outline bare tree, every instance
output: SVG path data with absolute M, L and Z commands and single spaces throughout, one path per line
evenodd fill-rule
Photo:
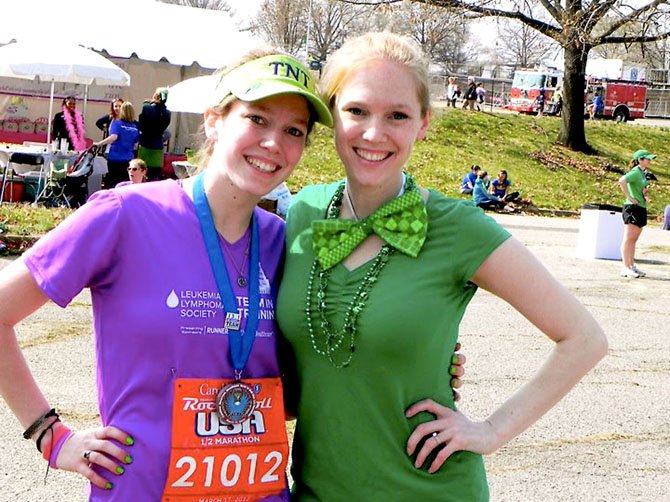
M 456 72 L 458 68 L 472 58 L 475 51 L 469 50 L 468 45 L 470 36 L 467 27 L 467 22 L 462 12 L 458 11 L 448 11 L 428 5 L 407 2 L 404 8 L 400 9 L 398 14 L 404 21 L 402 31 L 416 40 L 421 46 L 434 63 L 440 64 L 448 72 Z
M 548 47 L 551 45 L 552 40 L 527 25 L 510 20 L 502 20 L 498 29 L 498 51 L 503 61 L 523 67 L 530 67 L 540 64 L 546 56 Z
M 367 17 L 372 9 L 366 6 L 358 7 L 340 2 L 336 0 L 312 0 L 312 24 L 310 49 L 310 55 L 323 62 L 331 52 L 341 45 L 344 38 L 350 33 L 357 30 L 358 21 Z
M 467 10 L 474 15 L 514 19 L 556 41 L 564 50 L 564 104 L 558 142 L 574 150 L 586 152 L 591 151 L 585 136 L 583 109 L 586 65 L 590 51 L 594 48 L 606 44 L 617 44 L 648 43 L 670 38 L 670 0 L 640 0 L 629 3 L 625 0 L 539 0 L 541 16 L 534 15 L 535 6 L 530 0 L 415 0 L 413 1 L 447 9 Z M 340 0 L 346 3 L 371 5 L 398 3 L 402 0 Z M 548 21 L 543 20 L 542 16 L 547 16 Z
M 230 12 L 232 10 L 230 6 L 226 0 L 158 0 L 163 3 L 179 5 L 192 7 L 213 10 L 220 10 Z
M 253 32 L 262 36 L 271 44 L 279 47 L 295 55 L 304 47 L 307 31 L 307 23 L 309 8 L 309 0 L 265 0 L 261 6 L 260 10 L 255 19 Z

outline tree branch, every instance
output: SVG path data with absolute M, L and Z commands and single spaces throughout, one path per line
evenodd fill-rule
M 633 10 L 627 15 L 620 18 L 613 23 L 602 33 L 600 35 L 599 39 L 607 38 L 618 29 L 631 21 L 638 20 L 643 13 L 656 10 L 659 5 L 668 4 L 668 0 L 655 0 L 638 9 Z M 598 42 L 602 44 L 607 42 Z
M 484 17 L 499 17 L 518 20 L 552 39 L 557 40 L 562 32 L 560 28 L 528 16 L 520 11 L 508 11 L 471 4 L 463 0 L 411 0 L 415 3 L 421 3 L 443 8 L 462 9 L 482 15 Z
M 643 35 L 637 36 L 617 36 L 603 37 L 598 40 L 598 45 L 607 44 L 618 44 L 648 42 L 653 42 L 661 40 L 670 38 L 670 31 L 665 33 L 653 36 L 647 36 Z

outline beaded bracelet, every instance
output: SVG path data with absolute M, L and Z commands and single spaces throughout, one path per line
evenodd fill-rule
M 57 411 L 53 408 L 47 412 L 42 415 L 37 419 L 24 431 L 23 435 L 24 439 L 30 439 L 35 432 L 43 425 L 45 424 L 50 417 L 58 417 Z

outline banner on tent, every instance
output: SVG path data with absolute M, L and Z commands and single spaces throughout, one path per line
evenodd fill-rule
M 42 83 L 28 80 L 4 78 L 0 80 L 0 130 L 11 132 L 36 133 L 45 132 L 47 127 L 51 83 L 47 82 Z M 89 86 L 88 91 L 88 105 L 95 109 L 100 105 L 105 109 L 111 101 L 120 97 L 123 88 L 119 86 Z M 55 83 L 54 96 L 55 111 L 60 111 L 61 100 L 68 96 L 74 96 L 83 103 L 85 91 L 85 85 Z

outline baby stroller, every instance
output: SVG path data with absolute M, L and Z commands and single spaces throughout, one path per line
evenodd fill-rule
M 52 163 L 44 192 L 40 198 L 47 206 L 55 207 L 62 206 L 74 208 L 79 207 L 85 203 L 88 197 L 88 178 L 93 173 L 94 161 L 100 147 L 92 146 L 81 152 L 71 167 L 62 166 L 57 162 Z

